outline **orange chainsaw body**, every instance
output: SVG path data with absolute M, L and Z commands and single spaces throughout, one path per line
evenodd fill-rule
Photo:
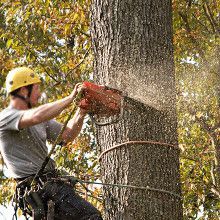
M 89 82 L 84 82 L 83 85 L 84 89 L 83 94 L 83 99 L 80 101 L 79 106 L 84 109 L 88 110 L 89 113 L 97 115 L 105 116 L 109 116 L 117 114 L 120 112 L 121 102 L 122 97 L 120 92 L 117 90 L 109 88 L 105 86 L 99 85 Z

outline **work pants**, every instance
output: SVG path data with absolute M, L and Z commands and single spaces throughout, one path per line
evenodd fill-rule
M 100 212 L 92 205 L 84 199 L 82 198 L 77 194 L 76 193 L 71 185 L 63 181 L 59 180 L 50 180 L 45 184 L 41 190 L 39 190 L 39 195 L 42 200 L 44 205 L 45 205 L 45 210 L 47 210 L 47 204 L 49 200 L 52 200 L 55 204 L 55 220 L 102 220 L 102 218 Z

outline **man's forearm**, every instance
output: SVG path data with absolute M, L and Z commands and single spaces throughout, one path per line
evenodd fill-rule
M 30 110 L 26 110 L 23 115 L 19 123 L 19 128 L 23 128 L 28 127 L 33 125 L 38 124 L 51 119 L 57 116 L 67 107 L 71 104 L 73 99 L 69 96 L 60 100 L 42 105 L 36 108 Z
M 38 107 L 38 108 L 32 110 L 35 111 L 35 115 L 39 117 L 42 122 L 45 121 L 49 120 L 56 117 L 57 116 L 67 107 L 72 103 L 72 99 L 69 96 L 54 102 L 48 103 Z
M 77 137 L 80 132 L 82 128 L 83 123 L 85 115 L 79 107 L 76 112 L 72 119 L 68 122 L 67 126 L 62 136 L 63 140 L 66 142 L 72 141 Z

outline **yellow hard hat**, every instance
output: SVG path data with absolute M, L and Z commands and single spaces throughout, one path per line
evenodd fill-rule
M 18 67 L 16 68 L 11 70 L 8 74 L 6 78 L 6 89 L 8 95 L 10 93 L 21 87 L 41 82 L 40 78 L 35 74 L 33 70 L 27 67 Z

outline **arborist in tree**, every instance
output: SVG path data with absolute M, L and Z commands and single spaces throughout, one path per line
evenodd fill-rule
M 48 154 L 48 149 L 46 145 L 46 141 L 54 141 L 61 130 L 62 124 L 53 119 L 60 114 L 64 109 L 71 105 L 74 99 L 83 89 L 81 84 L 77 84 L 70 95 L 60 100 L 45 104 L 36 107 L 41 94 L 40 89 L 40 85 L 41 81 L 32 69 L 25 67 L 19 67 L 10 71 L 6 79 L 6 87 L 7 93 L 10 97 L 10 105 L 0 113 L 0 147 L 3 158 L 13 178 L 17 181 L 16 196 L 19 206 L 22 210 L 24 215 L 29 214 L 33 216 L 35 220 L 41 219 L 45 219 L 49 211 L 47 208 L 48 200 L 54 203 L 54 210 L 55 219 L 70 220 L 101 220 L 102 218 L 98 210 L 85 200 L 77 195 L 69 181 L 65 181 L 61 178 L 59 173 L 56 169 L 54 160 L 50 159 L 43 173 L 37 179 L 37 183 L 34 191 L 30 185 L 36 173 L 37 173 Z M 87 111 L 79 107 L 75 114 L 68 123 L 62 135 L 62 141 L 65 143 L 72 141 L 77 137 L 81 129 Z

